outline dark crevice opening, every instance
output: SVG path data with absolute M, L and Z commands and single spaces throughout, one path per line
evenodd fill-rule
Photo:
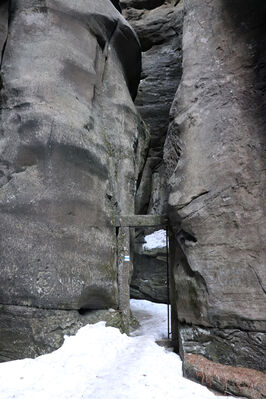
M 87 308 L 80 308 L 78 311 L 79 314 L 83 316 L 86 315 L 87 315 L 95 311 L 95 308 L 94 310 Z
M 128 3 L 129 2 L 126 3 L 122 0 L 120 0 L 122 10 L 126 9 L 130 7 L 140 10 L 144 9 L 148 10 L 152 10 L 161 6 L 165 3 L 165 0 L 132 0 Z

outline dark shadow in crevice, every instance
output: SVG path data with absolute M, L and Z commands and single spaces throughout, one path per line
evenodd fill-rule
M 86 308 L 80 308 L 78 311 L 79 314 L 83 316 L 85 316 L 94 312 L 95 312 L 95 308 L 94 310 Z
M 119 0 L 111 0 L 112 3 L 115 7 L 120 13 L 122 12 Z
M 245 88 L 249 91 L 249 96 L 242 95 L 242 101 L 240 103 L 243 109 L 244 115 L 248 111 L 251 117 L 254 121 L 254 133 L 260 132 L 260 140 L 265 143 L 265 135 L 261 127 L 266 121 L 265 117 L 266 113 L 266 49 L 265 45 L 266 37 L 266 2 L 259 0 L 233 0 L 223 0 L 225 26 L 229 32 L 233 30 L 238 40 L 242 41 L 243 47 L 250 50 L 243 53 L 243 74 L 237 77 L 239 81 L 239 86 Z M 229 58 L 228 63 L 231 66 Z M 252 103 L 252 109 L 250 106 Z
M 165 0 L 135 0 L 127 1 L 126 3 L 121 0 L 120 1 L 122 10 L 128 8 L 133 8 L 141 10 L 144 9 L 148 10 L 152 10 L 159 7 L 165 3 Z

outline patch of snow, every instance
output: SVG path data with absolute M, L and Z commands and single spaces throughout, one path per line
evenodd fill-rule
M 80 329 L 76 336 L 66 337 L 63 346 L 52 353 L 33 359 L 18 360 L 0 364 L 0 399 L 7 399 L 115 399 L 178 399 L 202 399 L 215 398 L 215 395 L 202 386 L 182 377 L 182 364 L 179 356 L 160 347 L 155 343 L 155 339 L 165 336 L 166 305 L 154 304 L 147 301 L 132 300 L 131 304 L 133 313 L 140 316 L 141 327 L 132 337 L 120 333 L 118 329 L 110 327 L 105 327 L 105 322 L 100 322 L 94 325 L 88 325 Z M 150 321 L 147 319 L 150 311 Z
M 145 300 L 130 299 L 130 305 L 133 316 L 140 322 L 140 327 L 130 335 L 133 336 L 147 335 L 154 338 L 154 340 L 164 339 L 168 337 L 167 324 L 167 305 L 165 304 L 155 303 Z
M 146 243 L 143 246 L 144 249 L 150 249 L 161 248 L 166 247 L 166 231 L 162 229 L 157 231 L 156 231 L 153 233 L 146 236 L 145 235 L 145 239 Z

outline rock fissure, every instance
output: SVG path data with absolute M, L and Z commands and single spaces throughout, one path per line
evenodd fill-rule
M 1 73 L 2 71 L 2 65 L 7 43 L 8 38 L 9 24 L 9 0 L 5 0 L 2 5 L 0 5 L 0 56 L 0 91 L 1 91 L 3 84 Z
M 3 47 L 1 52 L 0 67 L 0 74 L 2 69 L 2 64 L 3 60 L 6 47 L 6 45 L 8 38 L 8 34 L 7 34 Z M 2 87 L 2 79 L 1 79 L 0 84 L 0 90 Z M 0 77 L 1 78 L 1 76 Z
M 0 307 L 5 307 L 5 306 L 17 308 L 25 308 L 34 310 L 35 309 L 36 310 L 41 309 L 39 310 L 55 311 L 59 311 L 70 312 L 75 311 L 82 315 L 83 314 L 84 314 L 86 313 L 87 309 L 79 308 L 74 308 L 54 307 L 33 306 L 30 305 L 20 304 L 19 305 L 10 303 L 0 303 Z M 91 309 L 87 311 L 94 311 L 101 310 L 101 308 L 97 309 Z M 84 309 L 84 313 L 83 312 L 83 311 Z
M 215 193 L 211 196 L 206 199 L 206 203 L 203 205 L 198 209 L 192 212 L 185 216 L 180 216 L 181 219 L 184 220 L 190 217 L 199 212 L 203 209 L 209 206 L 210 206 L 211 202 L 215 201 L 215 200 L 225 192 L 231 189 L 232 190 L 236 189 L 237 186 L 232 186 L 230 185 Z M 177 208 L 178 210 L 180 209 L 178 208 Z
M 266 294 L 266 290 L 263 285 L 260 277 L 255 269 L 252 265 L 248 263 L 248 265 L 251 269 L 256 277 L 257 280 L 261 288 L 264 293 L 265 294 Z
M 205 195 L 209 193 L 211 191 L 205 190 L 203 190 L 203 191 L 196 195 L 193 195 L 190 201 L 187 202 L 183 204 L 179 204 L 178 207 L 178 209 L 183 209 L 185 207 L 189 206 L 192 202 Z
M 226 331 L 228 335 L 227 336 L 230 340 L 230 336 L 233 335 L 238 332 L 251 333 L 260 333 L 264 334 L 265 333 L 265 329 L 261 329 L 253 328 L 252 325 L 249 329 L 242 326 L 237 326 L 232 324 L 232 325 L 227 326 L 223 326 L 221 329 Z M 200 329 L 205 330 L 203 329 L 210 330 L 220 331 L 221 327 L 217 325 L 218 326 L 214 326 L 208 325 L 208 326 L 201 324 L 195 324 L 187 323 L 183 320 L 184 321 L 180 321 L 180 326 L 192 328 L 195 327 L 195 329 Z M 254 323 L 259 322 L 261 322 L 261 320 L 254 320 Z

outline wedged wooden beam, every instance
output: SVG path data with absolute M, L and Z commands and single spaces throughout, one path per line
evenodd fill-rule
M 115 217 L 115 219 L 114 223 L 115 227 L 152 227 L 167 226 L 168 223 L 168 219 L 166 215 L 123 215 L 125 216 L 120 215 Z

